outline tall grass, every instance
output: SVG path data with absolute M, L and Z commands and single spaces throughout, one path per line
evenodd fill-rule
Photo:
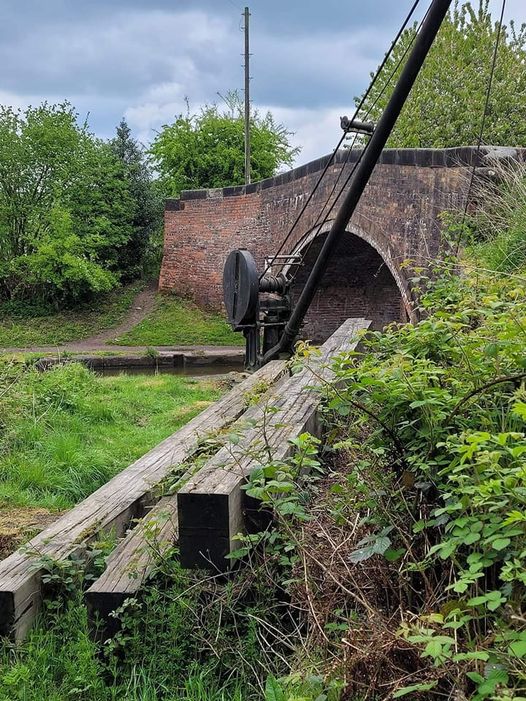
M 114 638 L 100 645 L 91 640 L 81 589 L 65 591 L 66 603 L 48 603 L 40 620 L 25 642 L 15 647 L 5 643 L 0 648 L 0 698 L 4 701 L 67 701 L 72 698 L 82 701 L 255 701 L 262 698 L 265 670 L 260 652 L 252 645 L 253 630 L 244 624 L 244 614 L 255 611 L 262 622 L 260 633 L 265 633 L 264 619 L 271 620 L 274 601 L 274 591 L 258 591 L 252 575 L 240 579 L 235 601 L 237 619 L 233 622 L 225 585 L 210 584 L 210 578 L 203 582 L 198 575 L 182 572 L 174 559 L 162 562 L 163 576 L 149 584 L 139 600 L 131 600 L 121 613 L 122 629 Z M 206 620 L 202 618 L 203 604 L 207 610 Z
M 495 175 L 492 181 L 482 181 L 475 190 L 477 209 L 470 219 L 471 226 L 474 231 L 474 240 L 470 252 L 478 264 L 497 272 L 510 273 L 526 267 L 526 164 L 512 163 L 500 163 L 494 169 Z
M 59 509 L 69 508 L 106 482 L 119 471 L 177 429 L 219 396 L 219 391 L 214 384 L 171 375 L 98 377 L 79 364 L 69 364 L 43 373 L 31 368 L 25 369 L 4 363 L 0 368 L 0 438 L 0 506 L 26 506 Z

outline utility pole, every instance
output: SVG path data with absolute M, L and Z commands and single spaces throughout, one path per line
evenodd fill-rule
M 251 181 L 250 162 L 250 155 L 251 151 L 250 138 L 250 63 L 249 40 L 249 21 L 250 15 L 249 8 L 245 7 L 243 15 L 244 19 L 244 36 L 245 40 L 244 61 L 244 96 L 245 100 L 244 107 L 245 135 L 245 183 L 249 185 Z

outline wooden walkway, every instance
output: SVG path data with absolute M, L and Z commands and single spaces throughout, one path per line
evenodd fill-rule
M 172 549 L 178 538 L 182 566 L 226 571 L 229 561 L 224 559 L 236 546 L 233 537 L 244 529 L 245 504 L 242 486 L 249 472 L 261 462 L 261 448 L 278 460 L 286 457 L 292 451 L 291 440 L 306 431 L 319 435 L 318 409 L 323 395 L 314 390 L 331 381 L 333 374 L 327 364 L 336 353 L 356 348 L 358 332 L 367 329 L 370 322 L 360 319 L 350 319 L 324 344 L 320 357 L 312 358 L 304 370 L 289 378 L 285 361 L 273 361 L 244 381 L 178 431 L 123 471 L 19 550 L 0 563 L 0 635 L 22 640 L 38 614 L 44 591 L 42 580 L 49 561 L 83 557 L 100 534 L 110 531 L 123 538 L 108 558 L 105 571 L 85 593 L 90 617 L 100 637 L 111 635 L 116 626 L 109 614 L 131 596 L 136 595 L 154 568 L 159 556 Z M 197 469 L 195 460 L 207 438 L 228 432 L 239 436 L 234 442 L 220 443 L 202 467 Z M 176 494 L 162 497 L 168 480 L 181 488 Z M 102 624 L 98 629 L 95 624 L 100 619 Z

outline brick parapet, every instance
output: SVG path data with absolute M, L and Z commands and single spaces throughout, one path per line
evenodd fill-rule
M 184 191 L 179 198 L 166 200 L 164 252 L 159 289 L 189 297 L 203 306 L 220 310 L 222 303 L 222 270 L 225 259 L 233 248 L 243 247 L 251 250 L 261 270 L 265 258 L 274 254 L 283 241 L 329 160 L 328 156 L 254 184 L 208 190 Z M 349 231 L 369 244 L 387 264 L 403 296 L 406 279 L 400 263 L 408 258 L 423 266 L 437 255 L 441 244 L 439 215 L 443 211 L 462 207 L 473 168 L 490 168 L 497 158 L 526 161 L 526 149 L 506 149 L 465 147 L 453 149 L 397 149 L 384 151 L 349 226 Z M 337 192 L 348 177 L 360 153 L 342 151 L 337 154 L 284 250 L 288 253 L 300 249 L 316 230 L 322 210 L 327 200 L 334 204 L 333 188 Z M 411 315 L 410 300 L 405 299 L 405 312 Z

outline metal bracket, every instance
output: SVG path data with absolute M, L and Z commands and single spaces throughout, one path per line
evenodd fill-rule
M 340 117 L 340 126 L 346 133 L 351 132 L 361 134 L 372 135 L 375 130 L 375 124 L 371 122 L 364 122 L 360 120 L 355 119 L 351 120 L 346 116 L 342 116 L 344 117 Z

